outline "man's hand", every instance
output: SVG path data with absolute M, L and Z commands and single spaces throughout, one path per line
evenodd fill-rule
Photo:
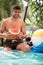
M 4 33 L 0 33 L 0 38 L 3 38 L 7 36 L 8 35 Z
M 7 38 L 12 36 L 13 35 L 8 32 L 4 33 L 0 33 L 0 38 Z
M 4 33 L 0 33 L 0 38 L 9 38 L 10 36 L 10 38 L 14 37 L 14 39 L 19 39 L 23 37 L 23 33 L 21 32 L 18 34 L 12 34 L 8 32 Z
M 21 31 L 18 35 L 17 33 L 17 36 L 19 39 L 23 37 L 23 33 Z
M 6 39 L 7 38 L 11 38 L 18 39 L 18 35 L 16 34 L 12 34 L 9 32 L 6 33 L 7 35 Z

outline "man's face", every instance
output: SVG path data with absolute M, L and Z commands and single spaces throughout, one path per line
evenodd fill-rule
M 18 18 L 20 14 L 20 10 L 16 10 L 16 9 L 12 11 L 12 15 L 14 18 Z

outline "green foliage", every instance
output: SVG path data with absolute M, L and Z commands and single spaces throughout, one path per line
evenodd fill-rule
M 27 18 L 28 20 L 29 21 L 25 20 L 26 24 L 26 25 L 35 26 L 42 27 L 43 29 L 43 0 L 28 0 L 28 8 L 26 20 Z M 30 24 L 29 22 L 30 20 Z M 25 0 L 25 1 L 26 1 L 27 0 Z
M 17 4 L 18 5 L 18 4 L 20 5 L 21 4 L 19 0 L 0 0 L 0 20 L 2 20 L 4 18 L 11 16 L 11 9 L 13 5 Z M 20 4 L 19 4 L 20 3 Z
M 27 2 L 30 0 L 25 0 Z
M 27 14 L 27 16 L 29 19 L 32 25 L 36 25 L 36 26 L 43 27 L 43 0 L 39 0 L 39 3 L 38 0 L 34 0 L 33 2 L 33 0 L 28 4 L 30 4 L 29 7 L 28 13 L 30 14 Z M 34 24 L 32 24 L 32 23 L 33 23 Z

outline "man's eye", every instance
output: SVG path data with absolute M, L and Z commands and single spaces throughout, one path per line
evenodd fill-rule
M 15 13 L 19 13 L 21 12 L 15 11 Z
M 17 13 L 17 11 L 14 12 Z

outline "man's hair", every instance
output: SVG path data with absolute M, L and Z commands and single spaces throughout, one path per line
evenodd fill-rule
M 20 6 L 16 5 L 15 4 L 12 8 L 12 12 L 14 10 L 21 10 Z

